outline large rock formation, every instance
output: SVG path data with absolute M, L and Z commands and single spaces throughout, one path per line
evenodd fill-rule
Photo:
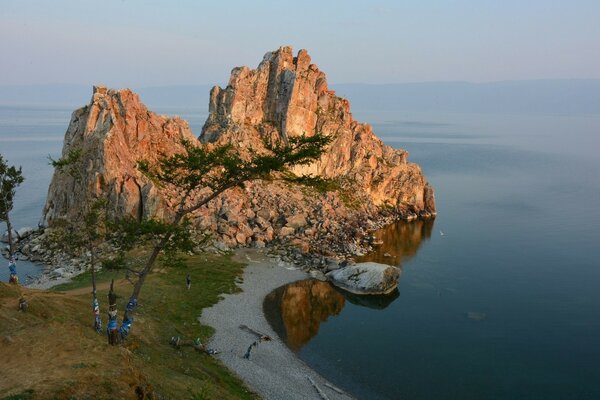
M 210 96 L 209 115 L 200 138 L 204 142 L 233 142 L 244 148 L 250 144 L 259 145 L 261 137 L 277 135 L 284 139 L 304 134 L 310 136 L 318 132 L 335 137 L 330 149 L 316 164 L 295 169 L 297 173 L 310 173 L 330 178 L 346 178 L 358 192 L 366 193 L 371 201 L 378 206 L 384 205 L 396 207 L 406 215 L 413 213 L 426 217 L 435 216 L 435 203 L 432 189 L 427 183 L 418 165 L 407 162 L 407 152 L 386 146 L 374 134 L 370 125 L 358 122 L 353 119 L 348 101 L 338 96 L 328 88 L 325 74 L 313 64 L 306 50 L 300 50 L 295 58 L 290 47 L 283 47 L 276 51 L 267 53 L 256 70 L 251 70 L 247 67 L 234 68 L 228 86 L 224 89 L 217 86 L 212 89 Z
M 376 228 L 397 218 L 428 218 L 435 215 L 433 192 L 417 165 L 407 162 L 407 152 L 384 145 L 373 133 L 369 125 L 357 122 L 351 116 L 349 103 L 328 89 L 324 73 L 311 63 L 308 54 L 302 49 L 295 58 L 289 46 L 267 54 L 256 71 L 245 67 L 234 69 L 227 89 L 213 88 L 210 97 L 210 114 L 200 137 L 200 142 L 232 142 L 243 152 L 250 148 L 259 150 L 265 137 L 288 139 L 293 136 L 318 132 L 334 136 L 334 141 L 321 160 L 311 165 L 296 168 L 295 173 L 309 173 L 335 179 L 343 190 L 323 192 L 279 182 L 250 182 L 243 188 L 232 189 L 194 214 L 196 226 L 213 233 L 220 248 L 247 245 L 260 247 L 274 241 L 290 243 L 303 253 L 315 252 L 327 255 L 342 254 L 359 254 L 369 247 L 367 230 Z M 139 218 L 150 217 L 164 218 L 172 212 L 167 195 L 141 175 L 135 166 L 138 160 L 156 160 L 161 153 L 169 155 L 181 150 L 180 139 L 196 140 L 185 121 L 155 114 L 149 111 L 130 90 L 111 90 L 95 86 L 91 103 L 74 112 L 65 136 L 63 157 L 74 149 L 81 149 L 83 159 L 74 176 L 57 170 L 50 186 L 43 218 L 48 225 L 58 218 L 71 217 L 79 212 L 83 200 L 107 194 L 111 213 L 116 216 L 129 215 Z
M 165 200 L 156 189 L 139 171 L 136 167 L 137 162 L 144 159 L 155 160 L 162 154 L 170 155 L 182 149 L 179 143 L 181 139 L 196 140 L 189 127 L 187 122 L 177 117 L 173 118 L 152 113 L 141 103 L 139 97 L 128 89 L 120 90 L 109 90 L 105 87 L 97 86 L 93 90 L 93 94 L 90 104 L 73 112 L 64 140 L 62 156 L 66 158 L 70 151 L 79 150 L 81 158 L 73 168 L 56 171 L 51 182 L 45 207 L 43 213 L 43 220 L 47 224 L 56 219 L 74 217 L 80 210 L 84 200 L 102 197 L 107 193 L 110 207 L 114 215 L 129 215 L 140 219 L 145 216 L 154 217 L 162 217 L 170 211 Z

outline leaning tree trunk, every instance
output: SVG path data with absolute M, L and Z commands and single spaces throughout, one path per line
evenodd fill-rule
M 133 320 L 132 314 L 137 306 L 140 292 L 147 276 L 151 271 L 160 253 L 168 243 L 172 236 L 172 232 L 167 232 L 157 245 L 155 246 L 142 271 L 139 273 L 137 282 L 135 283 L 133 292 L 127 304 L 120 330 L 120 340 L 126 339 L 129 334 Z M 193 212 L 217 197 L 222 193 L 228 189 L 235 186 L 244 181 L 243 177 L 222 186 L 190 208 L 185 208 L 186 202 L 190 195 L 191 191 L 187 192 L 180 201 L 175 217 L 171 224 L 173 226 L 177 226 L 182 221 L 184 216 Z
M 95 270 L 95 253 L 93 243 L 90 247 L 90 255 L 91 253 L 90 260 L 91 267 L 92 289 L 92 308 L 94 315 L 94 327 L 96 332 L 100 333 L 102 328 L 102 323 L 100 314 L 99 303 L 97 297 L 97 292 Z
M 8 237 L 9 247 L 9 257 L 13 257 L 15 251 L 12 232 L 13 230 L 11 222 L 8 213 L 6 213 L 6 221 Z
M 114 281 L 112 279 L 108 296 L 109 308 L 108 313 L 109 321 L 108 319 L 107 329 L 108 343 L 112 345 L 116 345 L 120 342 L 120 338 L 118 325 L 117 318 L 117 308 L 116 301 L 117 297 L 114 291 Z
M 12 233 L 13 230 L 8 213 L 6 213 L 5 218 L 8 231 L 9 253 L 9 266 L 10 274 L 9 283 L 18 284 L 18 276 L 16 270 L 15 250 L 15 246 Z
M 138 300 L 141 289 L 149 272 L 150 272 L 160 253 L 164 248 L 170 239 L 172 235 L 171 233 L 166 233 L 159 243 L 155 246 L 143 269 L 139 274 L 138 279 L 134 285 L 134 289 L 126 307 L 122 323 L 120 329 L 120 336 L 121 340 L 126 339 L 129 334 L 133 320 L 132 314 L 138 303 Z M 178 224 L 181 218 L 176 218 L 176 222 L 173 224 Z
M 165 247 L 171 238 L 173 233 L 167 232 L 156 246 L 154 246 L 153 250 L 145 264 L 145 266 L 139 274 L 131 296 L 127 304 L 120 330 L 120 336 L 121 340 L 126 339 L 129 334 L 133 320 L 133 312 L 137 306 L 140 292 L 147 276 L 151 271 L 160 253 Z M 183 202 L 180 206 L 180 210 L 176 215 L 172 223 L 173 227 L 179 224 L 183 218 L 184 214 L 181 210 Z

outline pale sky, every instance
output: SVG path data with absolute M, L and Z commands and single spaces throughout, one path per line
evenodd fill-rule
M 102 82 L 111 86 L 158 86 L 182 84 L 225 84 L 232 68 L 241 65 L 256 67 L 265 53 L 282 45 L 292 45 L 295 51 L 305 47 L 316 64 L 327 73 L 329 81 L 335 83 L 391 83 L 458 80 L 476 82 L 506 80 L 572 78 L 600 78 L 600 0 L 522 0 L 356 1 L 352 0 L 286 1 L 282 0 L 212 1 L 103 0 L 53 1 L 0 0 L 0 84 L 48 84 L 61 83 L 90 84 Z

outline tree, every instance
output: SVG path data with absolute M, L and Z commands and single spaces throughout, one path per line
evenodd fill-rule
M 102 328 L 102 324 L 97 296 L 96 278 L 97 248 L 105 239 L 107 228 L 106 207 L 108 203 L 105 198 L 97 198 L 85 193 L 81 200 L 79 210 L 74 218 L 57 220 L 53 222 L 53 233 L 50 240 L 56 244 L 64 251 L 73 256 L 86 252 L 90 253 L 90 269 L 92 281 L 92 310 L 94 314 L 94 328 L 99 333 Z M 83 153 L 81 149 L 75 148 L 69 151 L 65 157 L 55 160 L 49 157 L 51 165 L 58 171 L 68 174 L 78 182 L 84 181 Z
M 305 136 L 292 137 L 285 141 L 264 141 L 264 151 L 258 152 L 251 150 L 244 156 L 234 149 L 231 144 L 209 146 L 196 144 L 186 140 L 182 141 L 184 152 L 170 156 L 161 156 L 156 163 L 152 164 L 148 161 L 138 162 L 138 169 L 156 185 L 164 189 L 164 193 L 171 193 L 169 200 L 174 207 L 172 217 L 164 221 L 148 220 L 137 223 L 131 220 L 121 226 L 121 243 L 132 243 L 132 238 L 143 238 L 151 235 L 153 239 L 151 251 L 141 270 L 134 272 L 137 277 L 132 293 L 126 306 L 120 333 L 122 338 L 127 338 L 133 319 L 133 312 L 137 306 L 140 293 L 146 278 L 151 271 L 159 255 L 164 251 L 172 252 L 190 245 L 188 237 L 185 233 L 185 227 L 188 223 L 186 217 L 233 187 L 243 186 L 244 182 L 258 179 L 289 178 L 289 167 L 309 164 L 319 159 L 326 147 L 331 141 L 331 137 L 318 134 L 309 137 Z
M 16 267 L 14 255 L 15 253 L 15 246 L 12 235 L 13 230 L 9 215 L 13 208 L 16 189 L 24 180 L 21 167 L 17 168 L 8 165 L 0 153 L 0 221 L 4 221 L 7 227 L 9 247 L 9 266 L 11 273 L 10 282 L 17 283 L 18 279 L 16 273 Z

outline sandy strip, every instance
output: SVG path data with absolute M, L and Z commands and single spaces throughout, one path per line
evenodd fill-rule
M 317 386 L 332 400 L 349 400 L 351 396 L 339 394 L 325 385 L 326 380 L 310 368 L 290 351 L 271 328 L 264 316 L 262 306 L 264 297 L 274 289 L 287 283 L 307 278 L 307 274 L 299 270 L 293 270 L 277 264 L 271 259 L 256 251 L 245 250 L 237 254 L 240 260 L 249 263 L 244 271 L 243 282 L 240 286 L 243 292 L 225 296 L 219 303 L 208 309 L 204 309 L 200 321 L 215 328 L 216 332 L 208 346 L 222 352 L 217 356 L 225 365 L 243 379 L 251 389 L 267 400 L 294 399 L 303 400 L 307 399 L 324 400 L 311 383 L 309 377 L 313 379 Z M 250 360 L 242 358 L 249 345 L 256 340 L 255 336 L 239 328 L 242 324 L 272 337 L 273 341 L 262 343 L 252 350 Z

